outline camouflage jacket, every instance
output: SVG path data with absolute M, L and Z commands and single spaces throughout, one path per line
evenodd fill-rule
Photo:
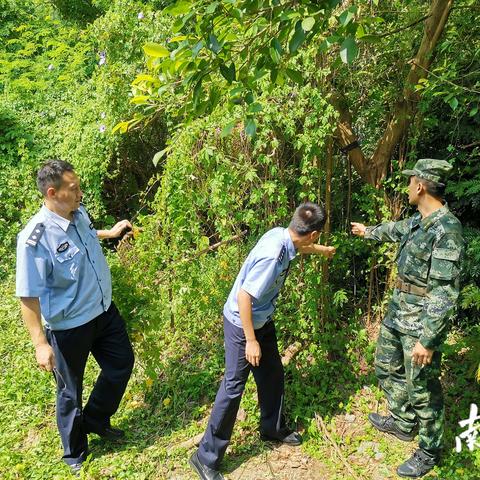
M 384 322 L 386 325 L 396 329 L 403 333 L 418 337 L 421 344 L 426 348 L 435 349 L 441 345 L 448 331 L 449 322 L 459 294 L 459 274 L 464 252 L 464 244 L 461 224 L 446 205 L 422 220 L 419 212 L 409 218 L 402 221 L 381 224 L 366 229 L 365 238 L 380 241 L 387 241 L 400 243 L 397 257 L 398 275 L 404 281 L 419 287 L 426 287 L 426 295 L 422 296 L 404 292 L 395 287 Z

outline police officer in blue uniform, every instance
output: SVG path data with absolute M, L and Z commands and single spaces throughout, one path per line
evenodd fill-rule
M 331 258 L 336 248 L 315 244 L 325 223 L 325 213 L 322 207 L 308 201 L 298 207 L 288 228 L 275 228 L 265 233 L 249 254 L 238 275 L 223 309 L 225 348 L 225 374 L 218 391 L 206 431 L 197 451 L 190 457 L 190 464 L 202 480 L 220 480 L 224 478 L 218 469 L 230 441 L 236 417 L 249 372 L 252 371 L 257 387 L 261 414 L 260 431 L 262 439 L 278 441 L 291 445 L 300 445 L 302 440 L 298 433 L 287 428 L 282 410 L 284 401 L 284 373 L 278 349 L 275 327 L 272 317 L 277 299 L 288 272 L 290 263 L 298 253 L 319 253 Z
M 116 439 L 123 436 L 123 432 L 111 426 L 110 418 L 116 411 L 130 377 L 134 362 L 133 352 L 122 317 L 112 301 L 112 293 L 110 272 L 98 238 L 117 238 L 132 225 L 126 220 L 119 222 L 110 230 L 95 230 L 81 201 L 82 197 L 79 180 L 71 164 L 60 160 L 53 160 L 46 163 L 37 173 L 37 185 L 44 197 L 44 204 L 18 236 L 16 294 L 20 298 L 22 315 L 35 347 L 36 359 L 40 368 L 53 372 L 57 384 L 56 401 L 57 423 L 64 449 L 63 459 L 77 474 L 88 453 L 87 434 L 93 432 L 107 439 Z M 102 369 L 86 405 L 82 408 L 82 385 L 85 366 L 90 352 Z

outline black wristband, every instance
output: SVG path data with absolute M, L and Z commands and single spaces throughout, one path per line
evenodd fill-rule
M 352 150 L 356 148 L 359 148 L 360 146 L 359 142 L 356 140 L 342 148 L 340 148 L 340 151 L 343 153 L 347 153 Z

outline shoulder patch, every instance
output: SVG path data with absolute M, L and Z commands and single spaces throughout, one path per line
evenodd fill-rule
M 33 230 L 26 241 L 26 245 L 27 244 L 31 246 L 36 247 L 42 236 L 45 230 L 45 225 L 42 223 L 38 223 Z
M 286 252 L 286 247 L 287 246 L 283 245 L 277 258 L 277 261 L 281 263 L 282 263 Z
M 68 249 L 69 245 L 69 242 L 67 241 L 58 246 L 56 250 L 58 252 L 56 253 L 61 253 Z

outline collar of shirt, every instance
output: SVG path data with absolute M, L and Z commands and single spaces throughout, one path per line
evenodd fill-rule
M 429 228 L 449 211 L 447 203 L 445 203 L 444 206 L 434 212 L 426 217 L 420 222 L 422 227 L 424 230 L 428 230 Z
M 411 229 L 415 229 L 416 228 L 421 224 L 421 220 L 422 220 L 420 212 L 416 212 L 412 217 L 411 224 Z
M 72 222 L 75 226 L 75 220 L 73 222 L 57 214 L 48 208 L 44 204 L 41 209 L 42 213 L 46 219 L 50 220 L 56 224 L 57 224 L 65 233 Z M 81 210 L 76 210 L 74 213 L 74 220 L 77 216 L 81 214 Z
M 290 261 L 294 259 L 296 255 L 296 250 L 290 235 L 288 228 L 284 228 L 284 237 L 285 243 L 284 243 L 287 248 L 287 251 L 288 257 Z

